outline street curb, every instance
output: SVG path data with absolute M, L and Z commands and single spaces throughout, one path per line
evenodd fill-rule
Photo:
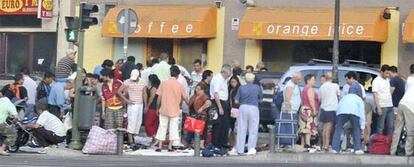
M 389 155 L 360 155 L 340 154 L 334 155 L 336 154 L 316 153 L 270 153 L 265 153 L 259 154 L 256 156 L 249 156 L 243 157 L 243 160 L 247 160 L 258 161 L 258 160 L 271 163 L 322 163 L 320 164 L 329 163 L 342 164 L 365 165 L 414 165 L 414 157 L 393 156 Z M 232 156 L 228 158 L 233 158 Z M 233 157 L 236 159 L 238 157 Z

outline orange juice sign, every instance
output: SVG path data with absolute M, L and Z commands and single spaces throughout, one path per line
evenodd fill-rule
M 35 15 L 37 14 L 38 6 L 38 0 L 0 0 L 0 15 Z
M 52 13 L 53 15 L 53 0 L 38 0 L 39 6 L 38 5 L 39 9 L 38 18 L 51 18 L 53 17 Z

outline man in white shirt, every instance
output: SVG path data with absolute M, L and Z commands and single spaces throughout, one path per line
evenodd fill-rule
M 335 83 L 332 83 L 332 74 L 328 72 L 325 76 L 326 81 L 325 83 L 321 85 L 320 90 L 319 88 L 320 93 L 321 107 L 320 120 L 323 124 L 323 130 L 322 134 L 323 142 L 323 149 L 328 150 L 334 123 L 335 123 L 336 115 L 336 111 L 338 103 L 338 98 L 340 94 L 340 92 L 339 85 Z
M 151 74 L 152 68 L 155 65 L 159 63 L 159 60 L 157 58 L 153 58 L 147 62 L 147 68 L 141 72 L 141 77 L 143 80 L 145 84 L 145 86 L 150 87 L 149 84 L 150 86 L 149 79 L 149 75 Z
M 168 64 L 169 59 L 169 55 L 166 53 L 161 53 L 160 56 L 160 63 L 156 64 L 152 67 L 151 73 L 157 75 L 161 82 L 165 81 L 171 78 L 170 72 L 170 68 L 171 66 L 172 65 Z
M 13 122 L 15 122 L 18 118 L 18 113 L 17 113 L 15 105 L 6 97 L 1 97 L 1 94 L 0 96 L 0 146 L 0 157 L 1 155 L 5 156 L 9 155 L 5 150 L 6 146 L 9 146 L 14 144 L 16 139 L 17 134 L 16 133 L 15 128 L 16 127 L 7 125 L 7 122 L 6 122 L 8 118 L 13 118 Z
M 25 67 L 21 69 L 21 73 L 22 73 L 24 79 L 23 86 L 26 88 L 28 97 L 27 103 L 28 105 L 28 110 L 32 111 L 35 103 L 37 91 L 37 83 L 29 76 L 30 74 L 29 69 L 26 67 Z
M 215 75 L 212 80 L 210 84 L 210 95 L 212 100 L 217 108 L 218 118 L 216 122 L 213 126 L 212 142 L 214 146 L 221 148 L 226 147 L 228 143 L 229 122 L 230 110 L 230 106 L 228 102 L 229 93 L 228 88 L 228 81 L 231 74 L 231 66 L 225 63 L 222 67 L 220 74 Z
M 410 69 L 410 74 L 407 79 L 406 82 L 406 90 L 411 89 L 409 88 L 414 87 L 414 64 L 411 65 L 409 71 Z
M 59 118 L 52 114 L 47 111 L 47 100 L 44 98 L 38 101 L 36 105 L 37 113 L 39 115 L 38 119 L 35 124 L 28 125 L 24 125 L 23 124 L 22 129 L 28 129 L 28 128 L 33 130 L 33 134 L 36 139 L 38 145 L 42 147 L 45 147 L 63 142 L 66 136 L 66 131 L 63 123 Z
M 192 82 L 191 89 L 191 93 L 190 93 L 191 95 L 194 94 L 195 89 L 198 83 L 201 82 L 202 78 L 203 70 L 202 63 L 200 59 L 196 59 L 193 64 L 194 66 L 194 71 L 191 72 L 191 78 Z
M 376 132 L 382 134 L 393 134 L 394 118 L 393 105 L 391 92 L 391 88 L 389 80 L 390 74 L 390 67 L 387 65 L 383 65 L 381 68 L 381 74 L 374 79 L 372 84 L 372 88 L 374 99 L 374 100 L 376 107 L 376 111 L 379 116 L 377 120 L 377 123 Z M 386 123 L 386 127 L 387 125 L 385 132 L 384 131 L 384 126 Z

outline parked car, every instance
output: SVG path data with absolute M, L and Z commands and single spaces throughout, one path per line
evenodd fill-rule
M 344 64 L 339 65 L 338 70 L 338 76 L 339 84 L 341 89 L 346 83 L 344 75 L 350 71 L 356 72 L 358 82 L 361 83 L 364 87 L 367 95 L 366 99 L 372 110 L 375 111 L 375 105 L 372 92 L 372 82 L 380 73 L 378 69 L 370 67 L 367 67 L 366 63 L 361 61 L 349 60 L 345 60 Z M 287 77 L 291 77 L 295 72 L 301 72 L 303 77 L 308 74 L 313 74 L 316 78 L 316 83 L 315 87 L 317 91 L 320 86 L 320 76 L 328 72 L 332 71 L 332 65 L 329 61 L 321 61 L 316 59 L 312 59 L 308 64 L 300 64 L 292 66 L 283 75 L 279 81 L 278 86 L 282 88 L 285 86 L 283 82 Z M 302 90 L 305 84 L 303 78 L 302 81 L 299 85 Z M 320 64 L 319 62 L 324 62 Z
M 259 72 L 255 73 L 256 78 L 255 79 L 255 84 L 257 84 L 262 88 L 263 94 L 263 98 L 259 105 L 260 117 L 260 129 L 259 127 L 260 132 L 268 132 L 268 130 L 267 125 L 272 124 L 274 124 L 273 113 L 275 107 L 273 103 L 273 97 L 275 93 L 277 90 L 277 84 L 283 73 L 271 72 Z

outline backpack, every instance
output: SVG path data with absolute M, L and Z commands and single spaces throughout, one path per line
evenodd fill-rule
M 284 91 L 280 91 L 278 92 L 274 95 L 273 101 L 276 107 L 279 111 L 281 111 L 283 100 L 284 102 L 284 96 L 283 98 L 284 94 L 283 95 Z

